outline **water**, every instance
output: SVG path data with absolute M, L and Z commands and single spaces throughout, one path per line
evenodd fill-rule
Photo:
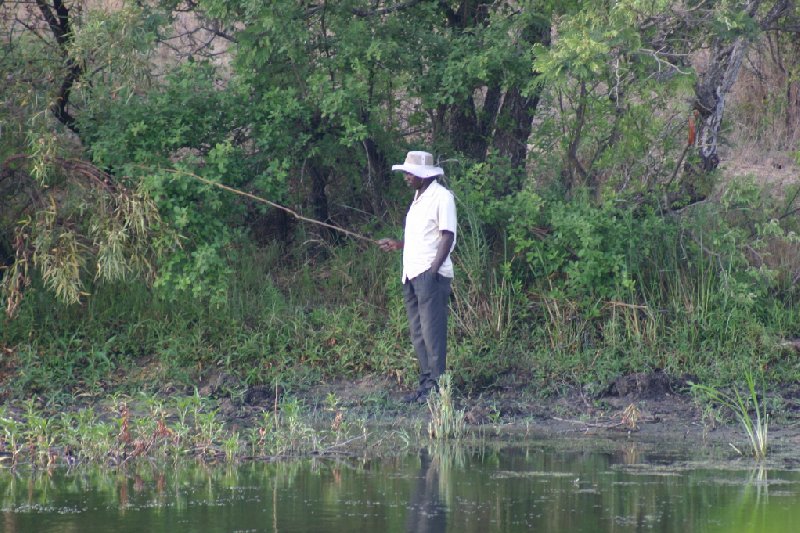
M 360 532 L 447 532 L 466 533 L 539 531 L 548 532 L 800 532 L 800 470 L 788 466 L 788 460 L 759 469 L 749 460 L 732 460 L 724 450 L 699 454 L 640 443 L 585 443 L 575 441 L 478 448 L 425 447 L 409 455 L 384 458 L 332 458 L 210 467 L 194 465 L 163 467 L 146 465 L 124 471 L 85 469 L 79 471 L 19 472 L 0 471 L 0 532 Z

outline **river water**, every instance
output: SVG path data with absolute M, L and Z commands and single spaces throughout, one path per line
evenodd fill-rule
M 682 450 L 651 443 L 575 441 L 458 447 L 432 444 L 388 457 L 333 457 L 215 466 L 195 465 L 169 466 L 145 464 L 123 470 L 81 468 L 73 470 L 0 472 L 0 531 L 11 532 L 380 532 L 600 532 L 800 532 L 800 468 L 787 458 L 759 467 L 752 460 L 734 458 L 732 450 Z

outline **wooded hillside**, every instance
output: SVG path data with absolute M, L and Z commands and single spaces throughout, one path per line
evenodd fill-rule
M 234 0 L 89 2 L 0 0 L 0 206 L 0 289 L 6 314 L 0 335 L 10 369 L 36 368 L 19 387 L 46 387 L 65 370 L 48 362 L 57 352 L 79 353 L 69 371 L 104 373 L 148 356 L 173 369 L 222 366 L 256 383 L 297 367 L 319 374 L 402 373 L 413 364 L 403 329 L 396 262 L 330 225 L 372 238 L 400 234 L 409 193 L 390 169 L 411 148 L 435 153 L 458 200 L 460 235 L 456 255 L 453 362 L 459 384 L 474 388 L 496 385 L 502 376 L 527 376 L 548 384 L 599 382 L 616 373 L 653 368 L 734 380 L 745 365 L 791 379 L 798 370 L 790 342 L 798 332 L 797 152 L 800 133 L 800 15 L 793 0 L 585 1 L 372 0 L 255 2 Z M 252 194 L 250 200 L 213 184 Z M 288 208 L 275 210 L 252 195 Z M 328 224 L 305 223 L 291 213 Z

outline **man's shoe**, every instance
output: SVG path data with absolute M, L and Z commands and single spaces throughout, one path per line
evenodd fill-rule
M 438 392 L 438 385 L 434 383 L 433 387 L 421 389 L 415 401 L 420 404 L 427 404 L 429 396 L 433 392 Z
M 418 401 L 421 396 L 424 392 L 421 388 L 414 391 L 403 396 L 402 401 L 404 403 L 413 403 Z

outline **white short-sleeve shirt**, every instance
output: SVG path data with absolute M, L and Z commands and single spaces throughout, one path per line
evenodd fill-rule
M 457 223 L 455 201 L 452 192 L 434 180 L 424 191 L 421 195 L 417 192 L 406 216 L 404 235 L 402 283 L 412 279 L 429 269 L 435 258 L 441 238 L 441 231 L 451 231 L 454 236 L 453 244 L 450 251 L 454 249 Z M 449 254 L 438 271 L 440 275 L 450 278 L 454 277 L 453 265 Z

